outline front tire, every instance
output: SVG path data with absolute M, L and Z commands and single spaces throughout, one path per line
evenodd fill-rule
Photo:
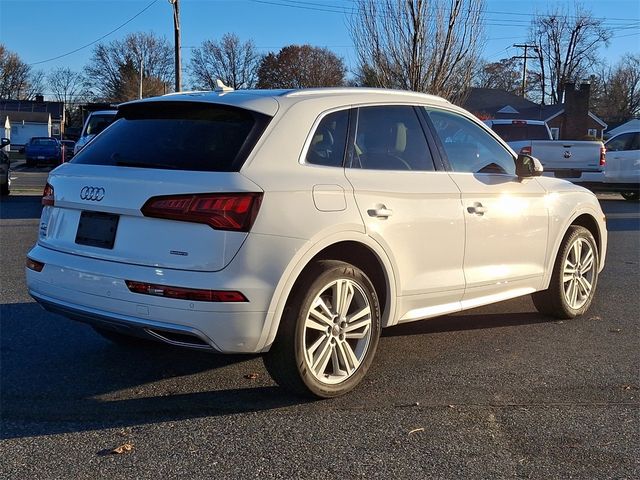
M 621 192 L 621 194 L 624 199 L 628 201 L 638 201 L 640 198 L 640 192 L 635 191 L 628 191 L 626 192 Z
M 537 310 L 541 313 L 561 319 L 570 319 L 584 314 L 592 302 L 596 289 L 598 276 L 599 258 L 598 249 L 594 238 L 590 231 L 581 226 L 571 226 L 567 232 L 560 247 L 555 263 L 549 289 L 532 294 L 532 300 Z
M 381 327 L 379 302 L 374 286 L 362 270 L 345 262 L 333 261 L 321 261 L 309 267 L 297 281 L 285 308 L 276 340 L 264 358 L 265 367 L 278 384 L 298 394 L 320 398 L 331 398 L 345 394 L 357 386 L 363 378 L 371 365 L 378 343 Z

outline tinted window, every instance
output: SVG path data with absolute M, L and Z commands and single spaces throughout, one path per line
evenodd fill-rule
M 380 107 L 367 107 L 359 109 L 353 157 L 351 166 L 357 168 L 387 170 L 405 170 L 434 171 L 434 166 L 423 130 L 413 107 L 405 106 L 382 106 Z
M 42 146 L 57 146 L 57 142 L 55 139 L 39 138 L 35 138 L 31 140 L 31 144 L 33 145 Z
M 321 121 L 314 133 L 306 156 L 306 162 L 312 164 L 328 166 L 341 167 L 343 162 L 346 144 L 349 118 L 349 110 L 345 110 L 327 114 Z
M 515 163 L 511 154 L 481 127 L 463 116 L 449 112 L 427 109 L 428 114 L 442 143 L 452 170 L 456 172 L 510 174 L 515 175 Z
M 130 105 L 121 109 L 117 119 L 110 127 L 92 141 L 73 159 L 72 163 L 205 171 L 237 171 L 262 132 L 269 118 L 243 109 L 212 104 L 177 102 L 156 102 Z
M 545 125 L 535 125 L 519 123 L 514 123 L 510 124 L 493 124 L 492 129 L 504 140 L 508 142 L 514 141 L 531 140 L 549 140 L 549 134 Z
M 621 134 L 611 139 L 606 143 L 606 147 L 607 151 L 621 151 L 629 149 L 634 133 L 624 133 L 626 134 Z

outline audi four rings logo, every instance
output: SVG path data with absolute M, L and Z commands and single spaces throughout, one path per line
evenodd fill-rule
M 81 190 L 80 194 L 80 198 L 84 200 L 100 201 L 104 198 L 105 194 L 105 189 L 101 187 L 84 186 Z

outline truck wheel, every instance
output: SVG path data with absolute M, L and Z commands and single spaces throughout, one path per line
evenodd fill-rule
M 320 398 L 329 398 L 343 395 L 357 386 L 364 377 L 372 362 L 377 346 L 381 330 L 379 302 L 375 289 L 365 273 L 355 266 L 340 261 L 320 261 L 308 268 L 298 280 L 285 309 L 276 339 L 270 350 L 264 357 L 265 367 L 278 384 L 298 394 Z
M 590 231 L 580 226 L 571 226 L 567 232 L 561 245 L 556 259 L 549 288 L 532 294 L 532 300 L 537 310 L 541 313 L 561 319 L 570 319 L 584 314 L 589 307 L 595 294 L 598 276 L 599 256 L 596 243 Z
M 32 159 L 26 159 L 26 163 L 25 164 L 27 168 L 31 168 L 36 166 L 36 162 Z
M 621 192 L 622 197 L 626 200 L 629 201 L 638 201 L 640 198 L 640 192 Z

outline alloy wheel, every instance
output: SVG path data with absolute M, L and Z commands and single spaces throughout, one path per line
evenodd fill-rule
M 304 351 L 306 364 L 313 376 L 319 381 L 326 384 L 336 384 L 344 381 L 351 377 L 363 361 L 371 342 L 372 332 L 371 304 L 362 287 L 355 281 L 343 278 L 330 282 L 322 288 L 311 304 L 304 325 Z
M 563 271 L 563 289 L 565 300 L 570 307 L 575 310 L 579 309 L 589 300 L 593 287 L 596 266 L 594 261 L 595 257 L 592 245 L 585 238 L 577 237 L 569 249 L 564 262 Z

